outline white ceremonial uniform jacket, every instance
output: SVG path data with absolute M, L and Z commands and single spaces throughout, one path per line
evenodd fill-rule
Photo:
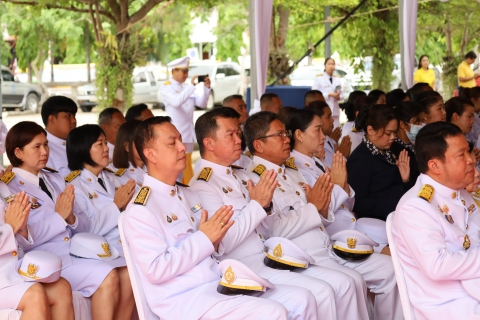
M 358 132 L 350 131 L 352 132 L 348 133 L 348 136 L 350 136 L 351 144 L 351 150 L 350 148 L 351 154 L 355 149 L 357 147 L 359 146 L 362 141 L 364 136 L 365 135 L 363 131 Z
M 143 188 L 150 188 L 149 196 L 135 205 L 135 200 L 129 204 L 124 214 L 124 232 L 132 252 L 134 262 L 139 274 L 141 281 L 149 306 L 153 312 L 163 319 L 198 319 L 213 306 L 219 302 L 236 298 L 218 293 L 217 288 L 220 278 L 217 268 L 217 263 L 210 257 L 214 252 L 214 248 L 211 242 L 203 232 L 196 230 L 198 222 L 192 209 L 195 205 L 200 203 L 195 195 L 186 188 L 168 185 L 145 174 Z M 238 313 L 235 317 L 242 318 Z
M 415 185 L 402 197 L 396 209 L 392 232 L 395 238 L 399 258 L 403 269 L 410 302 L 414 309 L 416 319 L 480 319 L 480 302 L 469 295 L 462 286 L 461 280 L 474 279 L 480 279 L 480 230 L 476 224 L 470 224 L 470 217 L 478 213 L 479 209 L 470 195 L 464 190 L 453 190 L 438 183 L 427 175 L 421 173 Z M 468 233 L 471 247 L 464 249 L 465 237 Z M 430 185 L 434 191 L 429 193 L 421 188 L 426 185 Z M 421 190 L 427 199 L 431 195 L 430 202 L 419 196 Z
M 68 163 L 66 151 L 66 140 L 61 139 L 51 134 L 47 130 L 47 137 L 48 143 L 50 150 L 49 158 L 47 163 L 47 167 L 53 168 L 59 172 L 62 177 L 63 177 L 69 174 L 71 170 L 68 167 Z
M 120 185 L 124 185 L 131 179 L 132 179 L 136 182 L 136 186 L 135 191 L 138 191 L 143 185 L 143 180 L 145 173 L 146 173 L 145 168 L 135 167 L 130 163 L 129 164 L 129 168 L 118 168 L 115 172 L 115 178 Z
M 265 229 L 261 232 L 268 237 L 283 237 L 289 239 L 295 243 L 308 253 L 317 262 L 321 260 L 330 258 L 330 236 L 322 223 L 332 223 L 334 220 L 334 214 L 330 209 L 326 220 L 319 212 L 314 205 L 307 202 L 303 186 L 306 182 L 302 175 L 298 171 L 292 170 L 286 170 L 285 165 L 279 166 L 257 156 L 253 156 L 252 162 L 246 170 L 247 175 L 254 183 L 258 183 L 260 176 L 253 170 L 259 165 L 263 165 L 267 170 L 274 169 L 279 175 L 277 179 L 279 183 L 274 193 L 273 204 L 277 214 L 267 217 L 260 225 Z
M 118 219 L 120 215 L 120 211 L 113 201 L 116 189 L 120 184 L 115 180 L 114 175 L 106 170 L 103 170 L 98 177 L 88 170 L 84 169 L 72 180 L 68 182 L 75 187 L 75 201 L 74 212 L 78 215 L 83 217 L 87 222 L 87 228 L 80 232 L 87 232 L 103 236 L 106 238 L 110 245 L 114 246 L 119 252 L 123 257 L 123 248 L 121 244 L 118 228 Z M 102 187 L 98 181 L 98 178 L 102 178 L 107 190 Z M 66 181 L 69 180 L 67 175 Z
M 47 251 L 58 255 L 62 260 L 62 268 L 64 269 L 72 264 L 72 259 L 69 252 L 71 231 L 84 228 L 87 223 L 79 215 L 75 214 L 76 218 L 74 225 L 68 225 L 64 219 L 55 211 L 55 203 L 38 185 L 38 180 L 34 183 L 29 175 L 36 176 L 18 168 L 13 168 L 12 171 L 15 175 L 7 185 L 13 195 L 20 192 L 25 191 L 31 202 L 40 206 L 31 209 L 27 224 L 30 239 L 26 239 L 17 233 L 16 240 L 25 253 L 34 249 Z M 39 174 L 44 180 L 55 202 L 60 193 L 65 189 L 65 182 L 59 174 L 42 170 Z
M 172 124 L 175 126 L 182 136 L 182 140 L 187 148 L 187 153 L 193 152 L 193 146 L 196 141 L 194 127 L 193 115 L 195 110 L 195 106 L 202 108 L 206 108 L 207 101 L 210 93 L 210 89 L 201 84 L 198 86 L 202 86 L 203 92 L 201 95 L 197 94 L 196 86 L 192 84 L 181 83 L 171 79 L 163 84 L 160 88 L 161 93 L 167 114 L 172 120 Z
M 324 145 L 325 153 L 325 158 L 323 162 L 324 163 L 325 163 L 329 169 L 331 169 L 333 160 L 333 156 L 335 153 L 335 147 L 337 144 L 333 139 L 328 136 L 325 136 L 325 141 Z
M 248 190 L 246 189 L 248 178 L 243 170 L 222 166 L 200 158 L 198 169 L 190 182 L 190 188 L 200 199 L 204 209 L 208 211 L 210 218 L 222 205 L 232 205 L 234 213 L 232 218 L 235 222 L 223 239 L 214 255 L 220 260 L 229 259 L 239 260 L 248 266 L 257 273 L 261 272 L 260 276 L 267 278 L 273 274 L 278 273 L 276 270 L 266 267 L 263 262 L 265 255 L 262 250 L 264 236 L 256 229 L 267 216 L 266 212 L 257 201 L 250 200 Z M 200 172 L 205 168 L 209 168 L 212 172 L 208 181 L 197 179 Z
M 115 171 L 118 169 L 113 166 L 113 156 L 115 147 L 116 146 L 107 141 L 107 145 L 109 149 L 109 165 L 107 167 L 113 171 Z
M 330 81 L 330 77 L 326 72 L 321 75 L 316 77 L 313 85 L 311 90 L 317 90 L 321 91 L 324 97 L 326 102 L 329 106 L 332 111 L 332 116 L 339 117 L 340 113 L 339 106 L 339 101 L 328 95 L 330 93 L 334 93 L 335 88 L 339 87 L 340 93 L 340 100 L 343 96 L 341 86 L 341 80 L 336 76 L 332 74 L 332 84 Z
M 15 269 L 15 264 L 17 263 L 18 259 L 17 243 L 16 242 L 12 227 L 8 224 L 0 225 L 0 289 L 15 285 L 24 282 L 22 278 L 16 274 Z M 0 210 L 5 210 L 4 206 L 2 203 Z
M 355 229 L 356 219 L 352 212 L 354 204 L 355 198 L 354 199 L 355 194 L 354 190 L 350 187 L 350 194 L 347 194 L 344 189 L 337 185 L 334 185 L 329 208 L 335 215 L 335 221 L 329 225 L 328 221 L 324 223 L 330 235 L 332 235 L 342 230 Z M 319 177 L 325 173 L 319 168 L 317 166 L 314 159 L 294 150 L 291 153 L 291 158 L 300 173 L 305 179 L 310 186 L 314 185 Z

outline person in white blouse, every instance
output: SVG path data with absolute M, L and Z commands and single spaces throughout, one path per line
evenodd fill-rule
M 67 175 L 70 171 L 68 168 L 68 164 L 66 156 L 66 140 L 69 132 L 76 127 L 77 124 L 75 116 L 78 108 L 75 102 L 70 98 L 62 96 L 52 96 L 46 100 L 42 106 L 41 111 L 42 120 L 45 126 L 47 133 L 47 137 L 49 144 L 50 152 L 50 156 L 48 159 L 47 166 L 56 170 L 63 176 Z
M 340 127 L 339 116 L 340 116 L 339 101 L 342 97 L 341 83 L 340 78 L 334 75 L 335 67 L 335 60 L 329 57 L 325 61 L 324 65 L 325 69 L 324 73 L 319 75 L 315 80 L 312 86 L 312 90 L 317 90 L 321 91 L 324 97 L 326 102 L 331 109 L 335 127 Z
M 85 232 L 88 227 L 88 220 L 81 214 L 74 212 L 75 195 L 73 186 L 68 186 L 56 170 L 46 167 L 49 154 L 49 149 L 45 130 L 36 123 L 24 121 L 18 123 L 10 129 L 6 141 L 7 155 L 13 166 L 12 172 L 5 173 L 1 180 L 13 194 L 24 191 L 30 198 L 32 204 L 26 228 L 17 233 L 16 238 L 19 247 L 23 252 L 27 253 L 33 250 L 42 250 L 58 255 L 62 260 L 62 266 L 61 277 L 65 278 L 70 283 L 72 290 L 81 292 L 84 297 L 92 297 L 92 320 L 103 319 L 128 319 L 132 318 L 125 310 L 126 304 L 119 304 L 120 294 L 120 277 L 116 268 L 125 264 L 125 258 L 119 258 L 111 261 L 100 259 L 85 259 L 70 255 L 71 237 L 74 233 Z M 103 249 L 106 255 L 110 252 L 107 247 Z
M 113 155 L 115 147 L 116 137 L 119 129 L 122 124 L 126 122 L 125 117 L 119 109 L 115 108 L 106 108 L 99 114 L 98 123 L 105 133 L 107 139 L 107 143 L 109 150 L 109 163 L 108 168 L 114 171 L 116 170 L 113 164 Z
M 475 180 L 475 160 L 469 152 L 469 145 L 460 129 L 455 125 L 444 122 L 437 122 L 427 125 L 417 134 L 415 148 L 418 166 L 421 173 L 415 184 L 401 199 L 397 205 L 392 225 L 392 231 L 396 245 L 398 258 L 404 274 L 410 306 L 416 319 L 480 319 L 480 301 L 478 286 L 480 279 L 480 226 L 476 220 L 480 209 L 465 188 Z
M 146 172 L 146 168 L 135 147 L 134 140 L 135 130 L 141 122 L 140 120 L 129 120 L 121 126 L 118 132 L 116 142 L 117 147 L 115 150 L 113 157 L 113 164 L 115 168 L 119 168 L 115 172 L 116 179 L 120 185 L 125 185 L 130 179 L 134 180 L 136 184 L 135 189 L 137 192 L 143 185 L 143 179 Z
M 57 281 L 52 283 L 38 283 L 31 281 L 26 281 L 15 272 L 15 266 L 18 260 L 18 247 L 15 237 L 18 232 L 23 232 L 26 227 L 31 205 L 29 201 L 29 198 L 25 192 L 21 192 L 14 197 L 6 209 L 3 200 L 0 200 L 0 310 L 9 309 L 14 309 L 22 311 L 22 319 L 32 319 L 45 320 L 49 319 L 58 320 L 66 319 L 73 320 L 74 316 L 72 301 L 72 293 L 70 285 L 65 279 L 61 278 Z

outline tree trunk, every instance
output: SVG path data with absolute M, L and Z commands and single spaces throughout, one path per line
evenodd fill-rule
M 279 5 L 277 9 L 279 16 L 278 32 L 277 33 L 276 42 L 277 48 L 281 50 L 285 50 L 285 46 L 288 29 L 288 24 L 289 20 L 290 10 L 284 8 L 283 6 Z
M 89 25 L 87 20 L 85 20 L 85 36 L 86 52 L 86 56 L 87 76 L 87 82 L 90 83 L 91 81 L 90 62 L 90 50 L 91 52 L 90 38 Z

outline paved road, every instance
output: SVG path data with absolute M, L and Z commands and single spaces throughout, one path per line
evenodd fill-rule
M 3 112 L 2 119 L 8 128 L 10 128 L 19 122 L 24 121 L 32 121 L 44 127 L 40 114 L 16 112 Z M 83 112 L 79 110 L 76 116 L 77 122 L 77 127 L 85 124 L 96 124 L 98 120 L 98 113 L 94 112 Z M 165 111 L 158 109 L 154 109 L 156 110 L 152 110 L 155 116 L 165 116 L 167 115 Z M 201 116 L 205 111 L 194 111 L 194 120 Z M 3 156 L 3 163 L 5 167 L 10 163 L 5 153 Z M 200 156 L 197 150 L 192 156 L 195 162 Z

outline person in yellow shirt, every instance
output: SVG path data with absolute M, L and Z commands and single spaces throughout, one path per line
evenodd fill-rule
M 415 71 L 414 76 L 414 84 L 419 83 L 426 83 L 436 91 L 436 80 L 434 71 L 431 69 L 429 69 L 429 63 L 430 65 L 429 59 L 427 55 L 422 55 L 419 60 L 418 68 L 419 69 Z
M 476 87 L 476 83 L 475 79 L 480 77 L 480 73 L 476 73 L 471 69 L 470 65 L 473 64 L 477 56 L 472 50 L 466 54 L 465 59 L 457 68 L 457 72 L 459 87 L 459 95 L 461 96 L 464 88 L 469 88 Z

